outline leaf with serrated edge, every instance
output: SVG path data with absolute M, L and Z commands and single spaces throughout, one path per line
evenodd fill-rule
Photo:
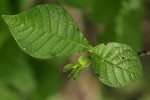
M 49 4 L 45 4 L 43 5 L 39 5 L 18 15 L 4 15 L 2 16 L 5 21 L 8 25 L 13 36 L 21 48 L 30 55 L 37 58 L 41 58 L 43 59 L 50 58 L 56 56 L 62 56 L 80 52 L 83 51 L 90 49 L 87 41 L 79 30 L 76 24 L 71 16 L 61 7 L 56 5 Z
M 138 79 L 142 76 L 142 69 L 140 61 L 135 51 L 133 50 L 128 46 L 124 44 L 114 43 L 108 43 L 107 45 L 101 44 L 97 46 L 92 48 L 91 50 L 92 54 L 92 62 L 94 69 L 95 73 L 99 74 L 100 75 L 99 78 L 102 82 L 109 86 L 114 87 L 122 87 L 127 85 Z

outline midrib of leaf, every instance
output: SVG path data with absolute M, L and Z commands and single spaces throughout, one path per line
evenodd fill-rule
M 58 35 L 56 35 L 60 38 L 65 39 L 69 41 L 70 42 L 72 42 L 78 45 L 82 45 L 81 46 L 86 48 L 89 49 L 90 49 L 90 47 L 80 43 L 75 41 L 73 41 L 67 38 L 62 37 Z
M 67 38 L 60 36 L 60 35 L 56 34 L 53 33 L 51 30 L 52 33 L 53 35 L 51 37 L 54 37 L 54 36 L 59 37 L 59 38 L 64 39 L 70 42 L 74 43 L 83 47 L 85 47 L 85 48 L 90 49 L 90 46 L 87 46 L 76 41 L 74 41 Z M 32 27 L 35 28 L 35 29 L 33 30 L 33 32 L 31 32 L 31 34 L 28 35 L 27 37 L 24 38 L 19 40 L 24 40 L 29 37 L 30 35 L 32 35 L 32 33 L 35 31 L 36 28 L 35 27 Z M 39 38 L 38 38 L 32 42 L 33 44 L 35 41 L 38 40 Z M 44 29 L 43 30 L 46 35 L 47 32 Z M 43 36 L 44 34 L 41 34 L 40 37 Z M 25 30 L 28 30 L 28 29 L 25 29 Z M 51 22 L 50 25 L 51 25 Z M 59 29 L 58 29 L 59 32 Z M 49 41 L 49 38 L 48 41 Z M 35 22 L 34 22 L 35 23 Z M 42 25 L 43 26 L 43 25 Z M 68 34 L 68 33 L 67 33 Z
M 53 34 L 61 39 L 64 39 L 67 40 L 70 42 L 77 44 L 76 44 L 86 48 L 89 49 L 89 46 L 87 46 L 76 41 L 74 41 L 64 37 L 63 37 L 58 34 L 59 32 L 60 21 L 58 21 L 58 28 L 57 29 L 58 31 L 57 31 L 57 34 L 55 34 L 53 33 L 53 31 L 52 31 L 52 27 L 51 27 L 52 26 L 51 20 L 50 20 L 50 28 L 51 28 L 50 30 L 51 30 L 52 34 Z M 41 10 L 39 8 L 38 10 L 40 14 L 42 19 L 42 26 L 44 26 L 44 24 L 43 24 L 43 15 L 41 14 Z M 49 16 L 51 18 L 51 14 L 50 14 L 51 13 L 50 10 L 48 6 L 45 6 L 47 10 L 49 12 Z M 43 30 L 44 32 L 47 33 L 47 32 L 45 32 L 44 27 L 43 27 Z M 60 17 L 60 14 L 59 14 L 59 17 Z M 60 20 L 60 18 L 58 20 Z M 60 13 L 59 11 L 58 11 Z M 69 34 L 67 33 L 67 34 Z M 66 16 L 67 17 L 67 16 Z M 34 19 L 34 18 L 33 19 Z M 35 21 L 34 21 L 35 22 Z M 69 26 L 68 26 L 69 27 Z M 69 29 L 69 28 L 68 28 Z M 53 37 L 53 36 L 52 37 Z
M 49 41 L 51 41 L 49 40 L 56 36 L 56 37 L 60 37 L 58 38 L 63 39 L 76 44 L 78 45 L 82 45 L 81 46 L 86 48 L 89 49 L 89 47 L 79 43 L 75 41 L 73 41 L 67 38 L 62 37 L 58 35 L 55 34 L 51 36 L 50 39 L 49 39 L 45 42 L 44 43 L 43 45 L 42 45 L 33 52 L 35 52 L 39 50 L 41 48 Z M 68 46 L 70 44 L 69 42 Z M 53 54 L 52 51 L 51 53 Z M 43 33 L 43 35 L 44 35 L 44 34 Z
M 126 82 L 130 82 L 130 80 L 127 79 L 126 77 L 126 74 L 124 73 L 125 70 L 127 72 L 130 74 L 129 76 L 130 76 L 131 80 L 134 80 L 135 78 L 133 78 L 131 74 L 133 74 L 134 75 L 134 77 L 136 77 L 136 73 L 133 72 L 131 72 L 127 70 L 120 67 L 121 67 L 116 65 L 116 64 L 114 64 L 106 59 L 99 56 L 97 56 L 103 60 L 107 61 L 109 63 L 114 65 L 110 67 L 113 67 L 113 70 L 112 71 L 115 77 L 114 77 L 119 85 L 119 84 L 122 85 L 122 83 L 119 80 L 116 74 L 116 72 L 115 72 L 115 67 L 120 68 L 122 70 L 123 73 L 122 74 L 123 77 L 124 77 L 124 84 L 126 84 Z M 114 83 L 111 82 L 109 77 L 106 77 L 109 83 L 113 85 Z M 105 69 L 107 75 L 108 76 L 108 71 L 107 70 L 108 68 Z M 95 53 L 94 53 L 95 54 Z M 137 78 L 136 79 L 137 79 Z
M 57 35 L 60 38 L 68 40 L 69 42 L 72 42 L 83 47 L 81 46 L 86 48 L 89 49 L 89 46 L 86 46 L 86 45 L 79 43 L 75 41 L 73 41 L 67 38 L 67 39 L 63 37 L 60 36 L 60 37 L 58 33 L 59 33 L 59 26 L 60 26 L 60 22 L 58 21 L 59 23 L 58 23 L 58 28 L 57 29 L 58 29 L 58 31 L 57 34 L 54 34 L 54 35 Z M 49 13 L 49 16 L 51 18 L 51 14 L 50 14 L 51 13 L 50 10 L 48 6 L 45 6 L 47 9 Z M 51 31 L 53 34 L 52 27 L 51 27 L 52 25 L 51 25 L 51 21 L 50 21 L 50 28 L 51 28 Z M 40 14 L 42 16 L 42 20 L 43 20 L 43 17 L 40 11 L 40 9 L 39 9 Z M 60 18 L 58 20 L 60 20 Z M 61 15 L 59 14 L 59 15 Z M 59 12 L 60 13 L 60 12 Z M 60 16 L 59 16 L 60 17 Z M 67 17 L 67 16 L 66 16 Z M 44 28 L 43 28 L 44 29 Z M 68 34 L 68 33 L 67 34 Z
M 131 71 L 131 72 L 128 70 L 124 69 L 121 67 L 115 64 L 114 64 L 108 60 L 104 58 L 99 56 L 95 53 L 94 54 L 96 55 L 100 58 L 108 62 L 113 65 L 114 65 L 122 70 L 124 70 L 130 73 L 135 74 L 137 73 L 135 73 Z M 113 69 L 114 69 L 114 68 L 113 67 Z

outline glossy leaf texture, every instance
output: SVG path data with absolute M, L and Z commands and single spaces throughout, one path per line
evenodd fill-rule
M 41 58 L 43 59 L 50 58 L 56 56 L 61 56 L 68 55 L 79 52 L 88 50 L 89 48 L 87 41 L 79 30 L 76 24 L 71 16 L 61 7 L 56 5 L 49 4 L 45 4 L 43 5 L 39 5 L 18 15 L 4 15 L 3 18 L 8 25 L 13 36 L 22 49 L 30 55 L 37 58 Z
M 124 44 L 115 43 L 111 42 L 113 43 L 108 43 L 107 45 L 101 44 L 97 46 L 92 48 L 92 62 L 94 69 L 95 73 L 99 74 L 99 79 L 104 83 L 109 86 L 119 88 L 117 87 L 122 87 L 127 85 L 140 78 L 141 78 L 142 74 L 142 69 L 140 61 L 136 53 L 128 46 Z

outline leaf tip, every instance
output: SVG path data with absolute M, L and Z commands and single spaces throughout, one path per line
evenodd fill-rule
M 6 16 L 7 15 L 2 15 L 2 18 Z
M 9 19 L 10 21 L 11 15 L 3 15 L 1 16 L 3 20 L 7 23 L 8 21 Z M 11 19 L 11 21 L 12 21 L 12 20 Z
M 1 17 L 5 20 L 6 15 L 2 15 Z

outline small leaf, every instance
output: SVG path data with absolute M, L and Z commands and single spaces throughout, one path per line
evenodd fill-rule
M 64 67 L 63 71 L 66 72 L 70 70 L 71 68 L 72 70 L 72 72 L 67 76 L 69 77 L 73 77 L 71 78 L 76 79 L 79 75 L 82 70 L 83 69 L 81 64 L 78 62 L 72 64 L 68 64 Z
M 62 56 L 80 52 L 83 51 L 90 49 L 86 39 L 84 38 L 82 34 L 79 30 L 72 17 L 62 8 L 56 5 L 48 4 L 43 4 L 45 5 L 40 5 L 35 7 L 20 14 L 16 15 L 4 15 L 2 16 L 5 21 L 8 25 L 13 36 L 22 49 L 30 55 L 37 58 L 44 58 L 42 59 L 50 58 L 56 56 Z
M 82 69 L 81 65 L 77 66 L 69 75 L 69 77 L 71 77 L 75 80 L 80 74 L 82 70 Z
M 106 46 L 103 44 L 97 46 L 92 48 L 91 53 L 92 51 L 92 61 L 95 72 L 96 73 L 100 75 L 99 78 L 102 82 L 109 86 L 114 87 L 121 87 L 125 86 L 138 79 L 142 76 L 142 69 L 140 61 L 137 55 L 128 45 L 116 43 L 108 43 Z
M 67 72 L 68 71 L 72 68 L 74 68 L 72 67 L 76 64 L 68 64 L 64 67 L 63 72 Z

